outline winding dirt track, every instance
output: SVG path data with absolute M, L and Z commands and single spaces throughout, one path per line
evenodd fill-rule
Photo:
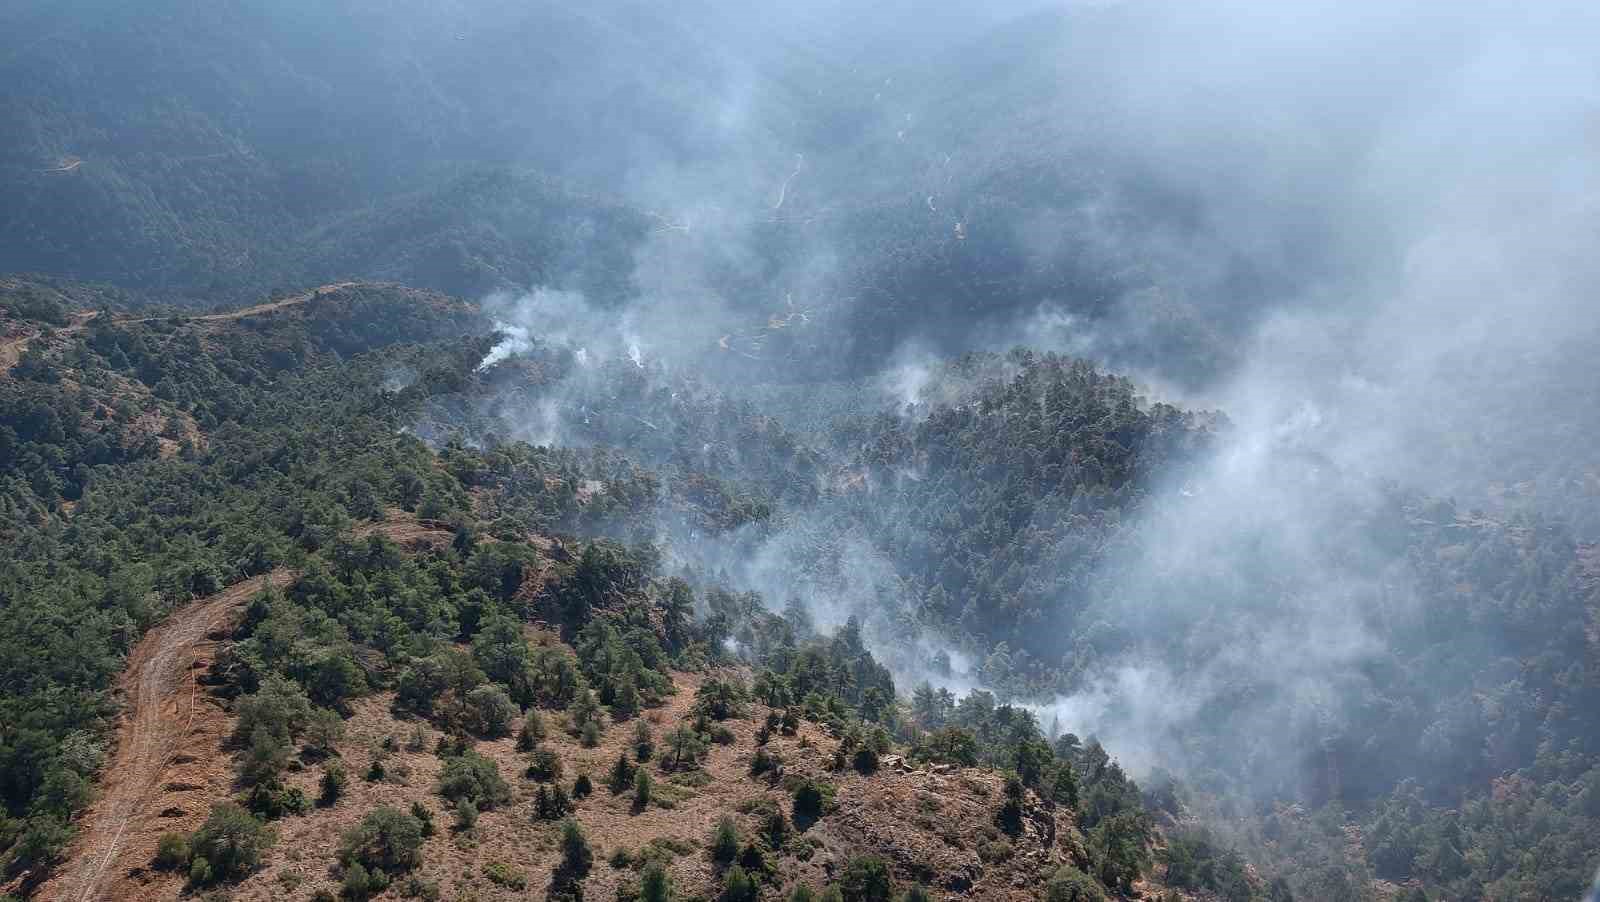
M 111 898 L 104 888 L 119 875 L 118 861 L 126 857 L 125 837 L 136 822 L 155 817 L 152 808 L 168 766 L 182 750 L 199 704 L 196 663 L 213 641 L 208 637 L 228 627 L 232 619 L 258 593 L 269 586 L 281 587 L 292 581 L 293 571 L 281 569 L 240 582 L 219 593 L 182 608 L 142 638 L 131 653 L 119 687 L 129 705 L 117 727 L 118 740 L 114 757 L 105 771 L 98 800 L 79 823 L 79 837 L 65 867 L 41 888 L 41 899 L 84 900 Z
M 356 282 L 342 282 L 322 286 L 299 295 L 226 312 L 181 317 L 191 322 L 215 322 L 241 319 L 307 303 L 316 297 L 356 285 Z M 36 332 L 0 342 L 0 375 L 7 373 L 21 358 L 29 342 L 40 334 Z M 90 323 L 98 317 L 98 312 L 75 313 L 71 323 L 57 330 L 61 334 L 76 334 L 84 331 Z M 167 319 L 172 315 L 114 319 L 115 324 L 132 324 Z
M 218 747 L 226 733 L 226 718 L 205 694 L 198 681 L 223 632 L 230 630 L 242 610 L 262 589 L 287 586 L 298 574 L 284 568 L 242 581 L 214 595 L 182 607 L 144 635 L 132 650 L 118 687 L 127 707 L 117 725 L 115 753 L 101 775 L 98 798 L 77 823 L 78 835 L 59 869 L 39 888 L 36 898 L 66 902 L 127 898 L 133 891 L 128 877 L 149 864 L 159 834 L 178 827 L 194 827 L 206 814 L 192 803 L 228 794 L 232 771 Z M 443 524 L 391 510 L 386 521 L 359 526 L 354 532 L 359 538 L 377 532 L 407 548 L 448 546 L 454 534 Z M 178 821 L 164 805 L 187 800 L 190 804 Z

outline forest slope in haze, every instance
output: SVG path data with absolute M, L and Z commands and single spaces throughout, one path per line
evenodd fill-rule
M 1600 11 L 1576 0 L 1541 5 L 1140 0 L 1094 3 L 811 0 L 776 4 L 422 0 L 401 10 L 367 0 L 19 0 L 0 9 L 0 856 L 10 893 L 48 899 L 140 895 L 796 899 L 1573 900 L 1600 853 L 1600 414 L 1591 392 L 1600 327 L 1593 164 Z

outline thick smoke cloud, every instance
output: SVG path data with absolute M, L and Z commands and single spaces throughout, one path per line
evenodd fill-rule
M 1145 647 L 1103 664 L 1085 691 L 1041 705 L 1077 733 L 1098 733 L 1134 764 L 1184 769 L 1186 729 L 1226 707 L 1238 728 L 1240 760 L 1256 761 L 1264 789 L 1294 790 L 1293 744 L 1335 735 L 1366 664 L 1385 654 L 1376 625 L 1403 622 L 1413 612 L 1408 569 L 1364 527 L 1385 514 L 1387 479 L 1508 512 L 1517 500 L 1490 483 L 1489 472 L 1547 474 L 1550 430 L 1592 434 L 1581 360 L 1564 351 L 1600 329 L 1595 256 L 1600 14 L 1586 4 L 1126 3 L 1048 9 L 1004 26 L 1023 9 L 934 16 L 902 45 L 868 22 L 854 38 L 858 57 L 883 48 L 877 72 L 927 72 L 940 59 L 938 85 L 833 77 L 816 91 L 860 90 L 863 117 L 833 145 L 772 115 L 793 113 L 793 96 L 777 96 L 759 47 L 791 43 L 840 11 L 785 8 L 768 24 L 733 15 L 723 26 L 748 38 L 732 79 L 701 108 L 719 151 L 687 159 L 634 148 L 620 189 L 660 224 L 635 254 L 636 299 L 620 310 L 554 309 L 548 292 L 501 304 L 513 336 L 584 332 L 574 345 L 631 352 L 737 392 L 760 357 L 760 346 L 725 341 L 765 317 L 815 305 L 845 324 L 873 302 L 853 294 L 861 266 L 840 198 L 904 193 L 954 254 L 981 223 L 1038 268 L 1075 254 L 1087 269 L 1118 274 L 1104 308 L 1067 293 L 999 311 L 967 329 L 927 328 L 874 350 L 876 396 L 859 403 L 897 410 L 950 400 L 925 394 L 936 360 L 956 350 L 1024 344 L 1088 356 L 1135 376 L 1155 398 L 1224 411 L 1231 422 L 1212 458 L 1157 485 L 1139 520 L 1103 565 L 1106 590 L 1093 614 L 1137 632 L 1187 633 L 1190 659 L 1165 662 Z M 775 531 L 716 542 L 661 531 L 682 562 L 763 591 L 776 608 L 794 593 L 827 624 L 859 611 L 889 635 L 903 627 L 895 573 L 866 536 L 817 537 L 830 512 L 800 510 Z M 960 205 L 960 187 L 1022 144 L 1024 157 L 1096 161 L 1093 184 L 1072 196 L 1043 196 L 989 221 Z M 952 85 L 988 90 L 1007 81 L 970 59 L 1028 74 L 1015 96 L 1052 124 L 1022 135 L 985 126 L 1005 114 L 949 102 Z M 845 562 L 837 580 L 795 580 L 801 562 L 825 553 Z M 882 643 L 904 677 L 926 676 L 914 659 L 935 646 Z M 1192 311 L 1183 327 L 1203 334 L 1166 354 L 1173 306 Z M 775 256 L 771 226 L 789 217 L 809 218 Z M 968 38 L 998 24 L 1002 37 L 970 53 Z M 858 336 L 831 333 L 825 353 L 845 353 Z M 1273 685 L 1270 695 L 1239 699 L 1241 686 Z M 1014 38 L 1027 31 L 1053 35 L 1042 44 Z M 1530 504 L 1561 485 L 1523 492 Z
M 1103 613 L 1135 629 L 1188 634 L 1187 647 L 1210 660 L 1164 661 L 1144 649 L 1106 667 L 1093 691 L 1058 702 L 1063 721 L 1099 732 L 1138 763 L 1184 768 L 1184 733 L 1219 715 L 1235 719 L 1241 761 L 1253 761 L 1266 788 L 1293 790 L 1289 742 L 1336 735 L 1344 714 L 1338 702 L 1385 653 L 1372 626 L 1409 616 L 1408 571 L 1358 526 L 1381 513 L 1380 479 L 1458 495 L 1464 506 L 1493 503 L 1486 459 L 1539 473 L 1542 437 L 1586 417 L 1581 372 L 1552 350 L 1592 336 L 1600 322 L 1595 259 L 1581 250 L 1596 235 L 1596 124 L 1600 68 L 1588 49 L 1600 34 L 1593 7 L 1559 3 L 1535 10 L 1506 4 L 1226 4 L 1120 5 L 1121 33 L 1095 53 L 1063 63 L 1071 81 L 1095 88 L 1062 101 L 1066 116 L 1100 115 L 1095 132 L 1157 183 L 1192 201 L 1193 241 L 1159 235 L 1117 252 L 1154 260 L 1163 285 L 1246 323 L 1237 367 L 1182 400 L 1223 409 L 1234 423 L 1212 461 L 1165 486 L 1129 544 L 1105 564 L 1115 589 Z M 1269 599 L 1243 595 L 1244 576 L 1266 573 L 1282 590 Z M 1079 340 L 1090 354 L 1125 343 L 1103 331 Z M 1258 273 L 1255 292 L 1237 292 L 1229 271 Z M 1231 694 L 1252 684 L 1276 690 L 1242 703 Z

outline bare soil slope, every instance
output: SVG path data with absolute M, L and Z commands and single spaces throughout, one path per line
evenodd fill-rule
M 67 865 L 42 887 L 40 898 L 82 900 L 125 897 L 113 891 L 126 869 L 125 862 L 147 860 L 161 831 L 197 826 L 206 809 L 193 799 L 226 790 L 229 780 L 226 762 L 219 754 L 228 720 L 200 686 L 197 679 L 209 662 L 216 639 L 239 609 L 264 588 L 288 584 L 294 574 L 279 570 L 238 583 L 215 595 L 182 608 L 144 636 L 131 653 L 120 687 L 128 706 L 117 728 L 117 748 L 103 776 L 99 798 L 84 816 Z
M 63 864 L 38 891 L 38 899 L 81 900 L 133 898 L 141 893 L 141 874 L 154 854 L 161 833 L 193 830 L 204 820 L 212 802 L 228 797 L 234 775 L 225 744 L 234 720 L 199 682 L 241 610 L 261 591 L 290 584 L 296 573 L 282 568 L 238 583 L 219 593 L 185 606 L 140 638 L 130 655 L 118 688 L 126 707 L 117 727 L 115 751 L 101 777 L 98 798 L 77 824 L 77 836 Z M 437 525 L 392 511 L 388 520 L 358 528 L 357 534 L 380 532 L 404 546 L 448 543 L 453 534 Z

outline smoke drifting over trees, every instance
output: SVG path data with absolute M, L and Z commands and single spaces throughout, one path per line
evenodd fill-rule
M 1600 418 L 1593 396 L 1600 230 L 1600 12 L 1591 3 L 1415 2 L 802 3 L 424 2 L 399 11 L 360 2 L 68 2 L 0 11 L 0 266 L 114 283 L 140 303 L 200 306 L 338 278 L 390 279 L 475 299 L 498 333 L 459 357 L 444 389 L 412 360 L 392 393 L 421 399 L 408 428 L 448 454 L 491 454 L 516 442 L 582 451 L 586 493 L 548 520 L 659 549 L 662 573 L 742 592 L 827 630 L 850 623 L 906 693 L 919 682 L 1025 707 L 1043 725 L 1098 739 L 1134 771 L 1183 777 L 1192 805 L 1265 858 L 1322 855 L 1304 823 L 1267 822 L 1274 804 L 1348 805 L 1371 838 L 1361 865 L 1306 864 L 1298 888 L 1333 899 L 1337 880 L 1391 879 L 1508 899 L 1541 880 L 1570 896 L 1596 847 L 1574 839 L 1600 818 L 1600 671 L 1592 544 L 1600 540 Z M 1563 844 L 1545 872 L 1495 857 L 1494 829 L 1535 831 L 1499 781 L 1514 776 L 1588 801 L 1552 802 Z M 730 613 L 730 648 L 755 648 L 760 618 Z

